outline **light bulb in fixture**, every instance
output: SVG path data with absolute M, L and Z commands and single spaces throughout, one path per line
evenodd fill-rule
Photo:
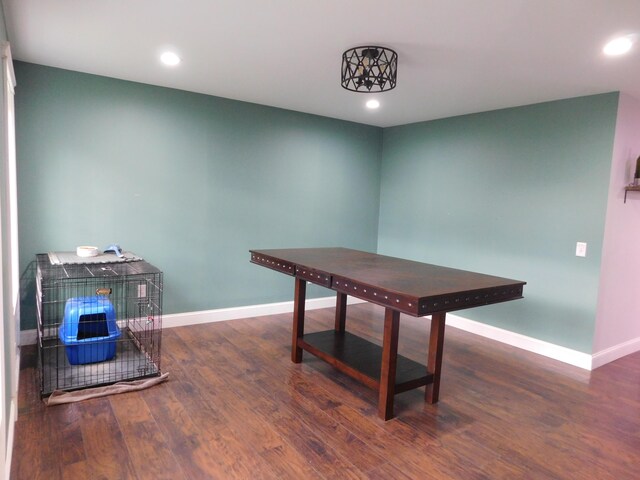
M 160 57 L 160 59 L 162 63 L 168 66 L 175 66 L 179 64 L 181 60 L 180 59 L 177 54 L 174 53 L 169 51 L 165 51 Z
M 633 44 L 633 39 L 629 36 L 623 36 L 614 39 L 610 41 L 604 46 L 603 51 L 606 55 L 611 56 L 615 56 L 622 55 L 630 51 Z
M 378 100 L 374 99 L 371 99 L 366 102 L 366 107 L 370 109 L 375 109 L 379 108 L 380 104 Z

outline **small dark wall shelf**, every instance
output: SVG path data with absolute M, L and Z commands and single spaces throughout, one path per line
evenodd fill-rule
M 640 192 L 640 185 L 630 185 L 625 187 L 625 190 L 624 203 L 626 203 L 627 193 L 630 191 L 636 191 Z

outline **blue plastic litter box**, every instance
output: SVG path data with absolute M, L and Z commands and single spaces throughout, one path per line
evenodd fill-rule
M 111 360 L 116 354 L 116 340 L 122 335 L 116 323 L 115 309 L 109 299 L 104 296 L 82 297 L 70 298 L 66 302 L 63 322 L 59 329 L 59 338 L 65 346 L 65 351 L 70 364 L 75 365 L 101 362 Z

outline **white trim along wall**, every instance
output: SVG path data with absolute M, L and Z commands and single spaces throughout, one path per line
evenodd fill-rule
M 449 313 L 446 318 L 447 325 L 471 333 L 553 359 L 587 370 L 591 370 L 622 357 L 640 350 L 640 338 L 610 348 L 592 355 L 519 334 L 471 320 Z M 209 323 L 293 312 L 293 301 L 193 312 L 163 315 L 163 328 L 171 328 L 175 327 Z M 335 297 L 325 297 L 314 299 L 307 299 L 305 303 L 306 310 L 335 307 Z M 36 330 L 22 331 L 21 341 L 22 345 L 36 344 Z M 348 297 L 348 304 L 364 303 L 364 301 L 353 297 Z
M 17 340 L 20 322 L 19 298 L 18 234 L 17 211 L 17 192 L 14 103 L 14 89 L 16 84 L 9 42 L 3 42 L 0 46 L 2 58 L 2 140 L 0 170 L 0 270 L 2 274 L 0 281 L 0 436 L 0 474 L 9 477 L 13 445 L 14 426 L 17 415 L 17 401 L 19 370 L 19 348 Z

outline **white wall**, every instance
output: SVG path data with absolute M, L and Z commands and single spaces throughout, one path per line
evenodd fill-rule
M 640 101 L 621 92 L 619 102 L 606 219 L 596 321 L 593 349 L 595 367 L 640 349 L 640 192 L 629 192 L 624 204 L 624 186 L 629 184 L 633 179 L 636 161 L 640 154 Z

